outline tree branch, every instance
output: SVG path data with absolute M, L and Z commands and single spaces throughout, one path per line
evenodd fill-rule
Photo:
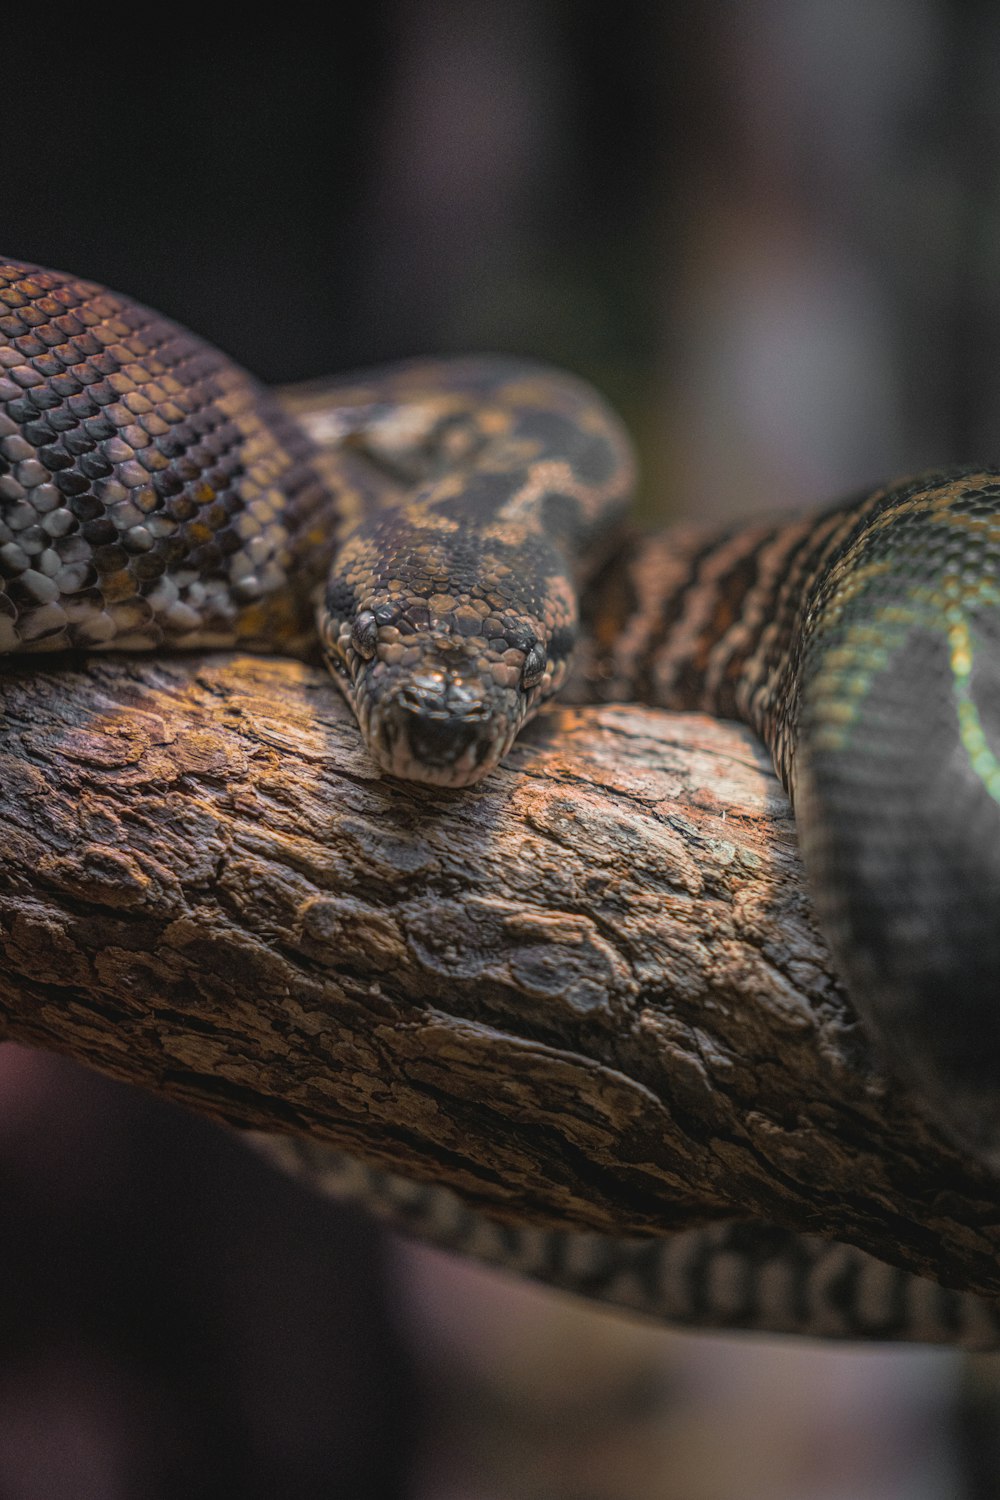
M 893 1263 L 985 1294 L 1000 1295 L 1000 1187 L 981 1169 L 958 1156 L 880 1066 L 839 989 L 811 920 L 787 804 L 751 735 L 734 725 L 631 708 L 553 709 L 523 735 L 505 767 L 476 789 L 453 793 L 387 782 L 372 764 L 334 687 L 320 671 L 288 660 L 219 655 L 163 660 L 108 658 L 38 670 L 33 663 L 6 667 L 0 746 L 0 811 L 6 844 L 0 887 L 0 1022 L 8 1039 L 60 1051 L 222 1120 L 267 1130 L 308 1134 L 396 1170 L 446 1182 L 476 1205 L 506 1218 L 635 1235 L 726 1218 L 756 1219 L 850 1241 Z

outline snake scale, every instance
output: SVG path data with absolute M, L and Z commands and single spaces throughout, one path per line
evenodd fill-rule
M 296 419 L 279 399 L 202 340 L 128 298 L 68 275 L 13 261 L 0 263 L 0 652 L 238 646 L 307 654 L 316 638 L 375 758 L 389 775 L 449 786 L 468 786 L 496 766 L 521 726 L 565 681 L 577 646 L 576 690 L 593 701 L 631 700 L 740 718 L 762 737 L 791 796 L 820 917 L 861 1017 L 952 1136 L 993 1166 L 1000 1165 L 997 980 L 1000 976 L 1000 468 L 949 469 L 858 496 L 816 515 L 709 532 L 687 528 L 640 540 L 621 538 L 633 481 L 632 449 L 618 420 L 589 388 L 565 374 L 511 358 L 439 360 L 390 366 L 328 390 Z M 991 1304 L 893 1269 L 856 1249 L 760 1225 L 718 1226 L 645 1241 L 495 1225 L 443 1187 L 418 1186 L 308 1142 L 271 1141 L 269 1149 L 327 1191 L 360 1199 L 401 1227 L 541 1280 L 681 1324 L 998 1346 L 1000 1314 Z

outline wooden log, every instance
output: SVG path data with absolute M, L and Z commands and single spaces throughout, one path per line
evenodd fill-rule
M 811 918 L 788 805 L 752 735 L 735 725 L 627 707 L 553 708 L 523 734 L 505 766 L 478 787 L 457 793 L 390 782 L 376 769 L 334 687 L 321 670 L 288 660 L 222 655 L 6 665 L 1 733 L 0 1025 L 8 1040 L 59 1051 L 231 1124 L 311 1136 L 413 1176 L 444 1182 L 500 1218 L 631 1235 L 724 1219 L 752 1219 L 842 1239 L 919 1273 L 990 1295 L 1000 1294 L 1000 1189 L 985 1171 L 958 1155 L 882 1067 L 839 987 Z

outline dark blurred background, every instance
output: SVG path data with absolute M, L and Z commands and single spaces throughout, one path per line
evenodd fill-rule
M 0 188 L 3 253 L 102 280 L 187 322 L 270 382 L 299 380 L 419 352 L 504 348 L 553 360 L 594 379 L 622 408 L 641 446 L 646 514 L 727 515 L 813 502 L 932 463 L 1000 457 L 1000 11 L 965 0 L 760 0 L 751 6 L 630 0 L 399 0 L 250 32 L 243 19 L 220 33 L 157 12 L 54 23 L 7 17 Z M 363 1497 L 409 1500 L 755 1500 L 960 1500 L 1000 1494 L 994 1362 L 925 1351 L 835 1351 L 782 1343 L 685 1338 L 639 1327 L 385 1239 L 360 1216 L 311 1200 L 207 1125 L 54 1060 L 0 1049 L 0 1500 Z

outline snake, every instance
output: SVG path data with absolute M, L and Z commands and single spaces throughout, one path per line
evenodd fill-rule
M 291 405 L 198 336 L 128 297 L 71 274 L 0 260 L 0 654 L 243 647 L 323 659 L 354 714 L 369 752 L 386 776 L 441 787 L 468 788 L 497 767 L 522 726 L 561 688 L 589 702 L 633 701 L 741 720 L 764 741 L 790 798 L 819 920 L 861 1019 L 946 1132 L 987 1165 L 1000 1168 L 997 1062 L 1000 1031 L 1000 467 L 951 467 L 855 495 L 817 513 L 641 535 L 626 524 L 636 476 L 631 444 L 621 421 L 589 385 L 554 368 L 510 356 L 411 360 L 342 379 Z M 679 1325 L 1000 1347 L 1000 1309 L 886 1264 L 858 1248 L 762 1224 L 718 1224 L 650 1240 L 493 1223 L 440 1184 L 413 1183 L 312 1141 L 264 1137 L 257 1144 L 326 1192 L 359 1200 L 398 1227 L 549 1284 Z

